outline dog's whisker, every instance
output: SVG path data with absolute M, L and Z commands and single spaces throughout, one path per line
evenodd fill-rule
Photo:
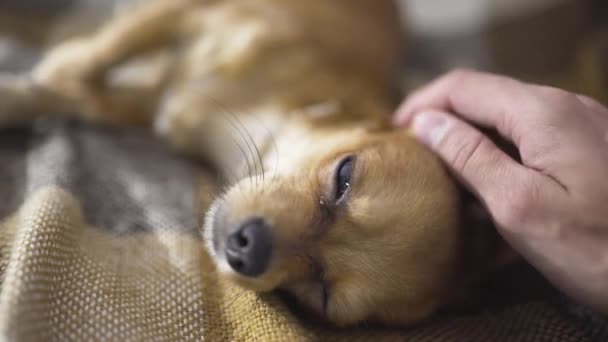
M 263 160 L 259 149 L 255 141 L 250 133 L 247 129 L 245 125 L 240 121 L 235 113 L 228 111 L 229 114 L 232 115 L 237 122 L 242 128 L 245 134 L 248 138 L 255 151 L 255 156 L 252 150 L 252 158 L 254 162 L 255 167 L 256 187 L 260 186 L 258 185 L 259 178 L 258 174 L 262 177 L 262 185 L 264 181 L 264 169 Z M 257 162 L 259 162 L 259 169 L 260 167 L 259 173 L 257 166 Z M 257 161 L 254 159 L 257 155 Z
M 246 144 L 250 153 L 248 155 L 244 150 L 244 148 L 240 145 L 235 137 L 231 133 L 230 137 L 245 158 L 249 178 L 251 182 L 252 172 L 251 164 L 249 159 L 249 155 L 251 155 L 251 158 L 255 165 L 255 159 L 253 156 L 253 152 L 250 147 L 248 142 L 244 135 L 241 131 L 239 127 L 232 119 L 235 116 L 225 108 L 218 100 L 211 96 L 203 92 L 199 92 L 200 95 L 205 97 L 211 101 L 219 110 L 219 114 L 221 114 L 223 119 L 224 119 L 228 122 L 232 129 L 236 130 L 240 137 Z M 234 177 L 234 183 L 238 182 L 237 177 Z M 253 187 L 251 183 L 250 186 Z
M 254 176 L 251 172 L 257 173 L 257 166 L 253 151 L 249 142 L 245 135 L 246 134 L 250 136 L 242 124 L 236 117 L 236 115 L 223 106 L 219 101 L 208 95 L 203 95 L 210 99 L 220 110 L 220 113 L 222 116 L 239 135 L 247 147 L 248 153 L 246 153 L 243 147 L 237 143 L 244 157 L 247 164 L 248 173 L 248 177 L 250 181 L 250 187 L 253 188 L 252 179 Z M 241 128 L 245 129 L 245 134 L 243 132 Z M 252 169 L 251 162 L 254 164 Z M 249 156 L 251 156 L 251 160 L 250 162 Z M 257 183 L 257 177 L 256 180 Z
M 229 115 L 225 115 L 228 113 L 222 112 L 225 119 L 229 121 L 247 147 L 248 153 L 245 150 L 241 145 L 237 143 L 241 152 L 243 155 L 247 164 L 247 173 L 250 183 L 250 187 L 253 187 L 252 179 L 257 172 L 257 166 L 253 151 L 245 135 L 238 126 L 238 125 L 231 120 Z M 251 165 L 253 162 L 253 166 Z
M 227 309 L 236 303 L 247 291 L 248 290 L 242 289 L 235 295 L 234 295 L 223 303 L 224 307 L 224 309 Z
M 249 163 L 247 154 L 241 144 L 240 144 L 233 137 L 233 140 L 238 149 L 241 153 L 243 157 L 246 161 L 247 170 L 250 181 L 251 183 L 251 172 L 252 172 L 250 163 Z M 228 171 L 233 175 L 234 179 L 233 183 L 235 183 L 240 184 L 239 180 L 237 176 L 233 170 Z
M 240 181 L 240 178 L 236 171 L 232 169 L 226 169 L 222 171 L 228 172 L 227 179 L 222 179 L 223 183 L 229 183 L 224 187 L 228 188 L 225 191 L 231 186 L 236 184 L 240 188 L 242 185 Z M 242 146 L 231 133 L 230 137 L 233 143 L 240 152 L 244 159 L 247 167 L 248 175 L 251 174 L 251 167 L 249 161 L 248 163 L 247 154 Z
M 263 129 L 267 132 L 274 150 L 275 150 L 275 161 L 274 172 L 272 180 L 273 182 L 275 181 L 278 170 L 279 151 L 278 148 L 273 132 L 268 128 L 258 116 L 252 113 L 251 115 L 255 118 Z
M 251 179 L 255 176 L 256 189 L 259 185 L 259 177 L 257 173 L 263 173 L 263 161 L 258 147 L 255 141 L 250 133 L 246 127 L 238 117 L 237 115 L 224 105 L 222 104 L 216 99 L 209 97 L 222 111 L 222 113 L 228 116 L 233 120 L 228 120 L 231 124 L 239 133 L 241 137 L 247 146 L 251 156 L 252 161 L 254 165 L 254 175 L 249 174 Z M 261 170 L 258 172 L 258 160 L 260 164 L 259 166 Z M 256 154 L 258 158 L 256 161 Z M 256 152 L 254 155 L 254 149 Z
M 253 145 L 256 151 L 258 159 L 259 159 L 261 175 L 262 179 L 262 186 L 264 185 L 265 181 L 265 172 L 264 168 L 263 159 L 261 155 L 261 153 L 256 143 L 254 141 L 253 144 Z M 253 140 L 253 138 L 251 139 Z
M 255 173 L 256 187 L 260 186 L 259 185 L 259 179 L 258 177 L 262 176 L 262 185 L 264 182 L 264 178 L 265 174 L 263 160 L 261 153 L 253 137 L 247 128 L 238 117 L 238 115 L 232 111 L 226 106 L 221 104 L 218 100 L 211 98 L 217 105 L 223 109 L 224 113 L 230 115 L 236 123 L 236 125 L 241 128 L 238 130 L 246 136 L 241 136 L 245 141 L 251 153 L 251 157 L 254 164 Z M 252 146 L 255 151 L 255 155 L 251 147 Z M 259 163 L 259 171 L 258 168 L 258 161 Z M 257 155 L 257 161 L 255 158 Z

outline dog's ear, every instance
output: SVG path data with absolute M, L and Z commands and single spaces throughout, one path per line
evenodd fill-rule
M 494 222 L 489 212 L 482 203 L 463 187 L 462 193 L 463 199 L 463 214 L 464 225 L 470 234 L 474 236 L 469 243 L 473 248 L 471 257 L 476 258 L 483 258 L 486 264 L 485 266 L 487 271 L 498 271 L 502 268 L 512 265 L 521 261 L 521 258 L 500 235 L 497 230 Z M 483 127 L 476 126 L 494 142 L 496 146 L 517 162 L 521 163 L 521 157 L 518 150 L 515 145 L 505 139 L 495 130 L 488 129 Z
M 465 256 L 469 262 L 486 272 L 493 272 L 514 264 L 520 262 L 521 258 L 500 235 L 497 230 L 492 217 L 482 204 L 469 193 L 465 192 L 463 195 L 463 223 L 465 238 Z
M 486 285 L 497 277 L 509 272 L 510 266 L 516 266 L 522 260 L 518 255 L 502 238 L 496 228 L 491 216 L 484 206 L 468 191 L 462 186 L 461 191 L 461 205 L 460 218 L 461 222 L 460 231 L 462 237 L 461 252 L 461 267 L 459 268 L 457 285 L 452 294 L 456 310 L 468 310 L 483 305 L 487 290 Z

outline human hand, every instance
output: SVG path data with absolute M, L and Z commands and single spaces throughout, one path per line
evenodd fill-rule
M 553 88 L 529 84 L 505 77 L 471 71 L 454 71 L 411 95 L 395 114 L 395 125 L 409 126 L 416 137 L 439 155 L 453 172 L 485 205 L 505 240 L 557 287 L 574 299 L 600 311 L 608 312 L 608 110 L 593 99 Z M 499 149 L 485 134 L 467 122 L 494 130 L 517 147 L 521 158 L 521 164 Z

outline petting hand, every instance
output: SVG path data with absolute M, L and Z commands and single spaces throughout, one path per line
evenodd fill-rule
M 400 126 L 409 126 L 416 137 L 437 153 L 452 170 L 484 204 L 492 216 L 501 234 L 515 249 L 559 288 L 571 297 L 600 311 L 608 312 L 608 109 L 590 98 L 553 88 L 523 83 L 510 78 L 470 71 L 455 71 L 441 78 L 413 94 L 405 101 L 395 116 L 395 123 Z M 522 162 L 518 163 L 502 151 L 486 136 L 467 122 L 483 127 L 494 129 L 518 148 Z

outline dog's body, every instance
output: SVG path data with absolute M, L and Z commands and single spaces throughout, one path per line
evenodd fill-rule
M 0 78 L 0 124 L 32 120 L 39 112 L 78 113 L 80 119 L 121 124 L 149 124 L 157 134 L 179 150 L 210 160 L 233 185 L 209 210 L 204 236 L 221 273 L 248 288 L 260 291 L 282 289 L 290 292 L 309 308 L 339 325 L 371 320 L 392 324 L 413 323 L 454 302 L 473 274 L 482 274 L 486 265 L 469 265 L 465 261 L 463 206 L 458 188 L 436 158 L 404 132 L 390 131 L 390 117 L 399 93 L 394 80 L 402 46 L 398 12 L 389 1 L 365 0 L 302 1 L 296 0 L 155 0 L 109 23 L 94 35 L 59 45 L 33 70 L 30 78 Z

